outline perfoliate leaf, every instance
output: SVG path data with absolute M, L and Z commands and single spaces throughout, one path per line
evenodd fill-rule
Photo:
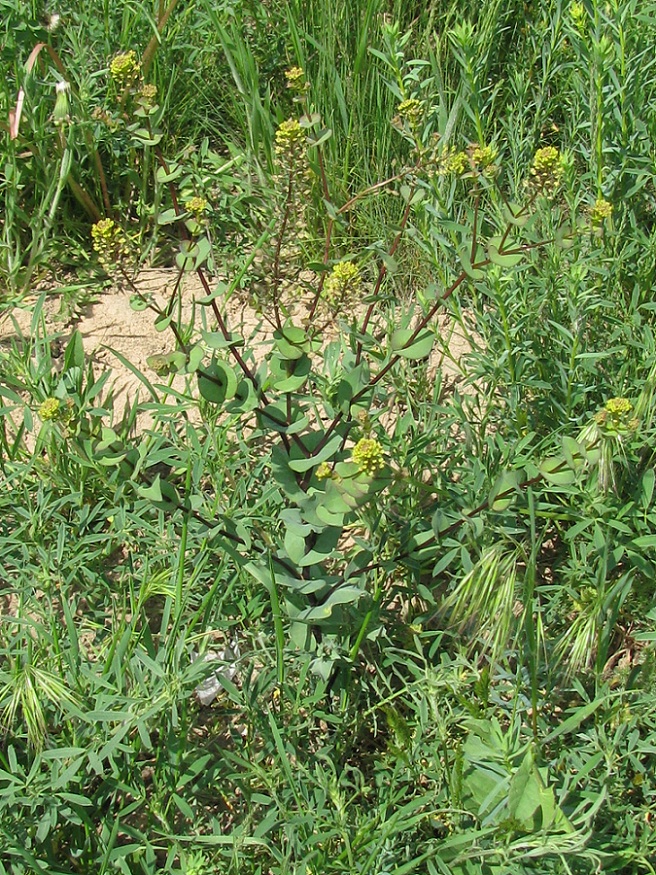
M 565 457 L 553 457 L 544 460 L 539 468 L 540 474 L 550 483 L 557 486 L 567 486 L 572 484 L 576 478 L 576 474 L 568 465 Z
M 515 470 L 502 472 L 496 480 L 492 487 L 488 496 L 488 503 L 489 509 L 495 512 L 500 512 L 506 510 L 517 497 L 517 488 L 521 481 L 520 472 Z
M 234 371 L 226 362 L 215 361 L 197 370 L 199 391 L 202 397 L 211 403 L 222 404 L 233 397 L 237 388 L 237 378 Z
M 422 330 L 416 338 L 410 343 L 411 339 L 415 333 L 413 329 L 398 329 L 392 334 L 391 341 L 391 348 L 394 353 L 404 358 L 415 360 L 425 358 L 430 354 L 434 341 L 434 336 L 433 332 L 427 329 Z

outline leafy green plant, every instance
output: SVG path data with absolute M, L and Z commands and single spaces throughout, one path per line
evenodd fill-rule
M 79 332 L 60 338 L 46 334 L 40 296 L 29 333 L 0 347 L 0 872 L 286 873 L 307 871 L 466 874 L 653 871 L 654 466 L 651 187 L 654 179 L 639 121 L 653 84 L 639 40 L 653 28 L 647 11 L 635 4 L 482 4 L 468 23 L 451 3 L 429 3 L 409 33 L 381 18 L 390 8 L 372 1 L 361 8 L 190 4 L 176 8 L 158 3 L 99 5 L 86 41 L 83 12 L 65 3 L 67 62 L 74 69 L 63 148 L 98 209 L 91 239 L 101 267 L 131 293 L 134 309 L 149 309 L 171 345 L 142 372 L 125 359 L 143 394 L 120 413 Z M 40 226 L 4 221 L 5 240 L 17 234 L 12 279 L 60 245 L 73 190 L 43 164 L 15 155 L 17 168 L 35 185 L 20 197 L 42 202 Z M 148 296 L 133 279 L 134 262 L 152 256 L 174 266 L 169 301 Z M 129 80 L 121 94 L 97 88 L 96 70 L 111 59 Z M 102 106 L 118 124 L 93 127 L 90 140 L 70 130 L 89 121 L 85 99 Z M 181 104 L 179 121 L 171 118 L 172 96 L 194 90 L 199 68 L 206 74 L 195 105 Z M 157 82 L 159 110 L 140 104 L 144 81 Z M 178 123 L 204 135 L 192 150 L 181 148 Z M 135 55 L 167 18 L 157 53 Z M 22 52 L 42 36 L 32 7 Z M 183 281 L 197 276 L 203 291 L 183 303 Z M 251 305 L 256 325 L 236 325 L 235 312 Z M 92 149 L 104 169 L 110 208 L 105 204 Z M 215 108 L 202 96 L 222 82 Z M 26 101 L 43 85 L 26 77 Z M 8 86 L 7 110 L 16 106 L 15 81 Z

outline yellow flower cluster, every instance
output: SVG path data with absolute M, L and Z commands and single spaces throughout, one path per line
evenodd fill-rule
M 634 431 L 639 427 L 639 423 L 638 419 L 632 416 L 633 410 L 633 405 L 629 399 L 622 397 L 615 397 L 608 400 L 602 409 L 595 415 L 594 419 L 598 426 L 604 427 L 612 433 L 625 433 Z
M 551 146 L 541 148 L 536 151 L 530 171 L 531 183 L 538 189 L 552 194 L 561 182 L 564 174 L 564 162 L 560 152 L 556 147 Z
M 61 410 L 61 403 L 59 399 L 53 397 L 49 397 L 42 403 L 38 409 L 39 418 L 43 421 L 55 420 L 59 417 Z
M 397 110 L 398 116 L 412 127 L 417 126 L 423 115 L 423 102 L 416 98 L 410 98 L 403 101 L 398 105 Z
M 302 93 L 309 89 L 309 84 L 305 80 L 305 72 L 301 67 L 295 66 L 286 71 L 285 75 L 287 82 L 287 87 L 291 90 L 297 93 Z
M 309 173 L 309 166 L 307 152 L 307 137 L 306 132 L 297 119 L 289 119 L 282 122 L 275 133 L 275 151 L 281 171 L 285 175 L 291 172 L 306 178 Z
M 121 227 L 109 217 L 101 220 L 92 226 L 91 232 L 93 247 L 97 254 L 100 262 L 106 270 L 110 270 L 119 260 L 127 255 L 129 251 L 127 239 Z
M 347 293 L 355 293 L 361 288 L 361 276 L 358 267 L 353 262 L 345 261 L 334 265 L 324 287 L 325 296 L 328 303 L 334 304 L 344 299 Z
M 470 155 L 471 163 L 476 171 L 480 172 L 487 176 L 494 175 L 497 170 L 495 163 L 498 153 L 497 148 L 491 145 L 481 146 L 475 143 L 470 149 Z
M 154 84 L 143 84 L 136 98 L 138 104 L 142 107 L 147 110 L 151 109 L 155 105 L 155 101 L 157 94 L 157 86 Z
M 207 210 L 208 204 L 204 198 L 197 196 L 195 196 L 188 199 L 184 202 L 184 206 L 185 210 L 193 214 L 194 218 L 199 222 L 203 213 Z
M 602 198 L 598 198 L 590 212 L 590 217 L 593 224 L 602 224 L 607 219 L 611 217 L 613 210 L 612 204 Z
M 438 175 L 443 176 L 452 174 L 457 176 L 461 176 L 465 172 L 469 165 L 469 159 L 467 153 L 463 151 L 457 151 L 455 147 L 441 147 L 437 146 L 434 150 L 430 159 L 433 164 Z
M 332 470 L 330 466 L 327 462 L 323 462 L 317 467 L 316 474 L 316 478 L 319 480 L 323 480 L 331 478 L 333 474 Z
M 124 87 L 131 83 L 139 75 L 139 66 L 134 49 L 130 51 L 116 55 L 111 62 L 109 66 L 110 75 L 119 88 Z
M 297 119 L 290 119 L 282 122 L 275 134 L 276 153 L 280 155 L 295 151 L 301 146 L 305 146 L 306 142 L 306 135 L 304 130 Z
M 369 476 L 373 476 L 384 467 L 383 448 L 381 444 L 376 440 L 371 438 L 361 438 L 354 447 L 352 453 L 352 460 L 357 464 L 361 471 Z

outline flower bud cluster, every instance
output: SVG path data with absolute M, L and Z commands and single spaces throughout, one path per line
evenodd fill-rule
M 328 278 L 325 283 L 324 288 L 325 299 L 329 305 L 334 306 L 342 303 L 347 296 L 357 294 L 361 287 L 362 283 L 362 279 L 357 265 L 349 261 L 344 261 L 334 265 Z
M 305 72 L 301 67 L 295 66 L 286 71 L 285 75 L 287 82 L 287 87 L 293 92 L 297 94 L 304 94 L 310 87 L 305 78 Z
M 49 397 L 38 407 L 38 416 L 43 421 L 50 421 L 58 419 L 61 414 L 61 404 L 60 400 L 54 397 Z
M 371 438 L 361 438 L 354 447 L 352 453 L 352 460 L 357 464 L 361 471 L 369 476 L 375 476 L 377 472 L 384 467 L 383 448 L 378 440 Z
M 639 425 L 639 421 L 633 414 L 633 405 L 629 399 L 622 397 L 615 397 L 608 400 L 604 406 L 594 417 L 596 424 L 602 428 L 607 432 L 613 434 L 625 434 L 635 431 Z
M 398 118 L 403 122 L 405 122 L 411 127 L 416 127 L 422 119 L 424 111 L 424 102 L 416 98 L 408 98 L 400 103 L 397 107 Z
M 184 207 L 186 211 L 191 213 L 197 221 L 200 221 L 208 206 L 208 203 L 206 199 L 198 196 L 194 196 L 184 201 Z
M 140 69 L 134 49 L 130 51 L 116 55 L 110 63 L 109 68 L 110 76 L 119 89 L 125 88 L 131 84 L 138 78 Z
M 103 267 L 110 272 L 118 262 L 129 254 L 129 248 L 127 238 L 122 228 L 110 218 L 105 218 L 93 225 L 91 231 L 93 246 Z
M 275 135 L 275 152 L 280 162 L 288 166 L 305 165 L 307 159 L 306 154 L 307 136 L 298 119 L 288 119 L 281 123 Z
M 538 149 L 535 154 L 530 171 L 530 185 L 536 190 L 549 194 L 553 194 L 562 181 L 565 169 L 562 155 L 556 147 L 549 146 Z
M 596 201 L 593 207 L 590 211 L 590 218 L 593 225 L 599 225 L 611 217 L 613 210 L 612 204 L 600 197 Z

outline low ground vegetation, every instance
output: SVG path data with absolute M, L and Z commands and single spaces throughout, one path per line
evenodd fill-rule
M 2 0 L 2 190 L 0 306 L 17 330 L 0 348 L 0 873 L 194 873 L 505 875 L 509 873 L 649 873 L 656 865 L 655 567 L 656 346 L 653 311 L 656 4 L 626 0 L 532 3 L 485 1 L 464 21 L 456 4 L 435 0 L 418 11 L 405 2 L 157 2 L 41 5 Z M 114 360 L 140 387 L 125 404 L 78 330 L 90 301 L 127 294 L 135 311 L 150 312 L 163 346 L 142 368 L 117 352 Z M 145 291 L 138 273 L 155 264 L 170 278 L 166 297 Z M 30 305 L 30 330 L 21 329 L 15 310 Z

